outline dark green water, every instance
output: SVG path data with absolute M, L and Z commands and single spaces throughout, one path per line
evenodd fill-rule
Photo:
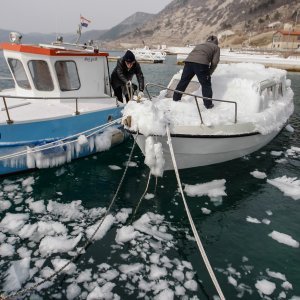
M 226 196 L 222 197 L 222 203 L 216 207 L 208 196 L 196 197 L 186 196 L 191 213 L 209 259 L 226 299 L 284 299 L 283 292 L 287 299 L 300 299 L 300 280 L 300 255 L 299 248 L 294 248 L 278 242 L 268 236 L 273 231 L 287 234 L 300 243 L 300 227 L 299 223 L 300 201 L 284 195 L 281 191 L 265 181 L 283 176 L 300 178 L 300 156 L 286 156 L 286 163 L 280 163 L 276 161 L 284 156 L 285 151 L 293 146 L 300 147 L 300 73 L 289 73 L 295 95 L 295 112 L 289 122 L 295 130 L 293 134 L 285 130 L 269 144 L 261 150 L 246 157 L 222 164 L 179 171 L 183 184 L 205 183 L 217 179 L 226 179 Z M 7 213 L 28 213 L 28 198 L 34 201 L 43 200 L 47 204 L 51 200 L 67 204 L 80 199 L 84 210 L 108 206 L 120 182 L 133 142 L 131 137 L 123 144 L 103 153 L 84 159 L 79 160 L 59 168 L 39 170 L 30 173 L 11 176 L 0 181 L 2 191 L 1 200 L 8 200 L 13 204 L 10 208 L 0 213 L 0 222 Z M 211 299 L 216 293 L 194 240 L 178 189 L 174 173 L 170 171 L 156 181 L 152 178 L 147 192 L 155 196 L 150 199 L 143 199 L 135 216 L 135 220 L 149 211 L 165 217 L 162 224 L 173 237 L 171 245 L 162 240 L 163 246 L 158 252 L 172 261 L 173 267 L 167 267 L 168 274 L 154 281 L 157 286 L 165 280 L 173 291 L 178 283 L 172 274 L 176 260 L 191 262 L 194 273 L 193 278 L 198 284 L 198 289 L 194 291 L 186 289 L 185 296 L 175 295 L 174 299 Z M 91 269 L 92 278 L 84 284 L 80 284 L 82 294 L 75 299 L 84 299 L 91 290 L 96 280 L 101 287 L 99 264 L 106 263 L 116 270 L 122 264 L 142 263 L 146 270 L 128 278 L 118 276 L 108 281 L 115 284 L 112 291 L 116 298 L 108 297 L 102 299 L 122 299 L 153 298 L 158 294 L 153 287 L 145 293 L 139 284 L 142 278 L 147 281 L 149 274 L 147 268 L 151 265 L 148 256 L 156 252 L 154 248 L 146 253 L 147 259 L 142 254 L 153 241 L 153 237 L 145 235 L 142 240 L 137 239 L 137 244 L 129 243 L 120 246 L 115 243 L 116 231 L 120 224 L 114 224 L 102 239 L 92 244 L 76 263 L 77 273 L 72 275 L 60 276 L 42 290 L 33 293 L 32 299 L 67 299 L 66 288 L 73 282 L 80 270 Z M 149 169 L 143 163 L 144 158 L 137 146 L 134 151 L 133 160 L 137 166 L 130 166 L 112 210 L 114 215 L 123 208 L 135 208 L 146 187 Z M 146 81 L 155 83 L 166 84 L 179 67 L 175 65 L 175 57 L 168 57 L 166 63 L 161 65 L 142 65 Z M 256 282 L 265 279 L 276 284 L 276 288 L 270 296 L 262 297 L 255 286 Z M 20 259 L 16 250 L 13 256 L 0 257 L 0 287 L 5 281 L 5 272 L 9 266 L 10 261 Z M 95 220 L 87 214 L 67 226 L 85 228 Z M 38 244 L 31 244 L 26 240 L 17 239 L 14 243 L 15 249 L 24 246 L 32 250 L 32 257 L 39 258 L 33 254 L 38 248 Z M 31 212 L 29 222 L 33 223 L 40 219 L 56 220 L 52 213 L 42 215 Z M 270 276 L 267 270 L 284 274 L 292 288 L 282 287 L 284 280 Z M 27 177 L 33 177 L 32 191 L 25 191 L 21 184 Z M 249 173 L 258 170 L 266 173 L 267 179 L 256 179 Z M 268 219 L 270 224 L 246 222 L 248 216 L 259 220 Z M 13 191 L 6 191 L 5 186 L 17 185 Z M 59 257 L 70 258 L 66 255 L 53 254 L 51 259 Z M 212 211 L 205 215 L 200 208 L 205 207 Z M 122 170 L 112 170 L 109 165 L 118 165 Z M 236 280 L 236 285 L 229 283 L 229 275 Z M 272 151 L 282 151 L 281 156 L 274 156 Z M 43 267 L 51 266 L 49 257 Z M 6 233 L 6 240 L 15 237 Z M 40 277 L 38 269 L 35 277 Z

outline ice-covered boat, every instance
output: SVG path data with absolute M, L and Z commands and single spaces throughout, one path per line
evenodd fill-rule
M 146 156 L 146 163 L 157 167 L 161 166 L 165 170 L 174 169 L 171 157 L 170 143 L 172 143 L 178 168 L 188 168 L 219 163 L 238 158 L 251 153 L 263 147 L 275 137 L 287 123 L 294 109 L 292 88 L 290 80 L 286 78 L 287 72 L 283 70 L 265 67 L 259 64 L 243 63 L 239 64 L 220 64 L 211 78 L 214 94 L 214 108 L 208 110 L 204 107 L 202 99 L 201 88 L 196 78 L 193 79 L 180 102 L 174 102 L 171 97 L 180 77 L 180 72 L 173 77 L 167 89 L 163 90 L 158 97 L 138 102 L 130 101 L 124 111 L 123 119 L 127 129 L 133 134 L 138 133 L 137 142 L 142 151 Z M 168 127 L 170 134 L 168 141 L 166 133 Z M 147 159 L 147 155 L 152 155 L 152 159 Z
M 162 63 L 164 62 L 166 57 L 166 53 L 163 51 L 155 49 L 148 49 L 150 48 L 146 46 L 143 48 L 139 48 L 131 49 L 131 50 L 134 54 L 137 61 L 141 62 L 156 63 Z
M 124 103 L 119 103 L 112 95 L 107 57 L 108 53 L 100 52 L 96 45 L 76 44 L 64 43 L 61 38 L 51 44 L 26 45 L 21 43 L 21 36 L 17 33 L 10 33 L 11 42 L 0 44 L 0 48 L 3 52 L 5 60 L 11 73 L 13 83 L 12 88 L 7 88 L 0 91 L 0 101 L 1 105 L 0 118 L 0 175 L 36 168 L 41 168 L 57 166 L 77 158 L 108 149 L 113 145 L 122 142 L 124 138 L 124 132 L 120 123 L 121 111 L 124 107 Z

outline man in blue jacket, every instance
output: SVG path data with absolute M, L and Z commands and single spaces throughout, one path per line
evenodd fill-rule
M 194 49 L 190 53 L 185 61 L 185 63 L 181 78 L 176 88 L 176 90 L 183 92 L 185 91 L 192 78 L 196 75 L 202 88 L 203 101 L 206 108 L 209 109 L 214 106 L 211 100 L 204 98 L 212 98 L 213 94 L 211 84 L 211 76 L 218 64 L 220 59 L 220 49 L 218 46 L 218 41 L 217 37 L 212 35 L 208 37 L 205 43 L 200 44 L 196 45 Z M 180 101 L 182 96 L 181 93 L 174 92 L 173 97 L 173 101 Z
M 117 64 L 111 75 L 111 84 L 115 95 L 119 101 L 123 102 L 123 94 L 125 97 L 127 102 L 129 101 L 129 97 L 127 91 L 127 87 L 130 88 L 129 85 L 134 75 L 136 75 L 139 86 L 139 97 L 143 96 L 144 84 L 144 77 L 139 63 L 135 59 L 134 54 L 128 49 L 124 56 L 117 60 Z M 138 86 L 132 83 L 132 88 L 136 91 Z

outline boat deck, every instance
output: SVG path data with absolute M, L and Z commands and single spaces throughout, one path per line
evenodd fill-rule
M 60 118 L 66 116 L 71 116 L 76 114 L 76 105 L 75 101 L 70 99 L 62 100 L 51 100 L 53 99 L 46 100 L 42 99 L 40 100 L 32 99 L 34 100 L 22 99 L 7 99 L 7 105 L 10 117 L 14 122 L 21 122 L 42 120 L 47 119 Z M 103 98 L 99 99 L 82 99 L 78 100 L 78 113 L 84 113 L 102 110 L 116 107 L 116 101 L 111 98 Z M 1 101 L 0 106 L 1 109 L 0 114 L 0 124 L 6 123 L 8 118 L 3 101 Z

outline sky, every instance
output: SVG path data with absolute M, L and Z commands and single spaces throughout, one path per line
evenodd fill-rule
M 169 4 L 172 0 L 116 0 L 102 1 L 104 0 L 53 0 L 49 1 L 41 0 L 11 0 L 2 2 L 0 13 L 0 29 L 13 30 L 25 33 L 33 32 L 50 33 L 71 33 L 76 32 L 79 22 L 80 14 L 91 21 L 90 26 L 85 30 L 96 30 L 109 29 L 118 24 L 128 17 L 136 12 L 157 13 L 161 11 L 165 6 Z

